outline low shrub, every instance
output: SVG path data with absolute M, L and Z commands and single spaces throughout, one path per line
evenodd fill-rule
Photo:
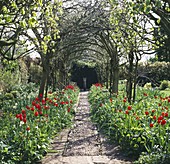
M 160 90 L 164 90 L 168 88 L 170 88 L 170 82 L 167 80 L 163 80 L 160 85 Z

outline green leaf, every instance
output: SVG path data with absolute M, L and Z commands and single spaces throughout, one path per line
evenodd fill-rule
M 161 19 L 159 18 L 157 21 L 158 24 L 160 24 Z
M 150 0 L 145 0 L 146 6 L 150 5 Z
M 151 5 L 147 6 L 145 10 L 146 14 L 148 14 L 151 10 L 151 6 L 149 6 Z
M 8 10 L 6 6 L 3 6 L 2 9 L 3 12 L 6 13 L 8 12 Z
M 24 15 L 25 13 L 25 9 L 23 7 L 21 10 L 21 14 Z
M 26 28 L 26 24 L 25 20 L 24 20 L 20 22 L 20 26 L 23 28 Z
M 11 5 L 14 9 L 18 9 L 18 8 L 15 2 L 13 1 Z

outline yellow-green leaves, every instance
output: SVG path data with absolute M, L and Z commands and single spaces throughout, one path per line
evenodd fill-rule
M 47 52 L 48 47 L 46 43 L 43 41 L 41 43 L 41 48 L 44 54 L 48 53 Z
M 24 15 L 25 13 L 25 9 L 23 7 L 21 10 L 21 14 Z
M 34 17 L 30 17 L 32 18 L 29 18 L 28 23 L 29 27 L 35 27 L 37 22 L 35 18 Z
M 11 4 L 11 7 L 13 7 L 13 9 L 18 9 L 17 5 L 14 0 Z
M 43 5 L 42 0 L 38 0 L 38 3 L 41 7 Z
M 49 42 L 51 40 L 51 36 L 49 35 L 46 36 L 45 35 L 43 40 L 46 42 Z
M 26 28 L 26 24 L 27 25 L 25 20 L 21 21 L 20 20 L 20 25 L 22 28 Z
M 160 24 L 161 19 L 159 19 L 161 18 L 157 19 L 157 23 Z
M 2 10 L 4 13 L 8 13 L 8 10 L 6 6 L 4 6 L 3 5 Z

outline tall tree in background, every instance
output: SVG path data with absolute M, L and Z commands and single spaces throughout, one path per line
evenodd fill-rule
M 154 21 L 155 27 L 152 29 L 155 31 L 153 41 L 154 39 L 155 43 L 156 56 L 159 61 L 170 61 L 170 48 L 169 44 L 170 40 L 170 1 L 168 0 L 147 0 L 143 1 L 141 0 L 137 0 L 135 1 L 129 1 L 130 6 L 134 9 L 134 11 L 144 14 L 150 19 Z
M 62 12 L 62 2 L 58 0 L 50 1 L 52 0 L 31 0 L 27 1 L 19 0 L 12 0 L 8 1 L 1 1 L 0 10 L 1 15 L 0 16 L 0 43 L 1 47 L 0 48 L 0 52 L 3 57 L 7 59 L 12 60 L 16 59 L 33 51 L 38 53 L 40 55 L 43 69 L 43 73 L 40 86 L 39 94 L 43 94 L 45 86 L 47 82 L 49 71 L 50 61 L 52 57 L 56 54 L 56 49 L 59 37 L 59 33 L 58 26 L 59 16 Z

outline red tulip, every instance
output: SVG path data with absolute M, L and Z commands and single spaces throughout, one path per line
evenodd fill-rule
M 29 110 L 31 108 L 28 106 L 25 107 Z
M 147 93 L 143 93 L 144 96 L 148 96 L 148 94 Z
M 149 112 L 147 111 L 145 111 L 145 115 L 149 115 Z
M 35 106 L 36 104 L 36 102 L 34 101 L 32 101 L 32 105 Z
M 162 120 L 163 118 L 162 114 L 161 116 L 158 117 L 158 120 Z
M 129 111 L 127 110 L 126 109 L 125 114 L 129 114 Z
M 26 123 L 27 122 L 26 118 L 23 118 L 23 122 Z
M 22 114 L 25 114 L 27 112 L 24 110 L 22 110 Z
M 165 117 L 168 117 L 168 113 L 165 113 Z
M 154 125 L 153 123 L 150 123 L 150 124 L 151 129 Z
M 161 125 L 165 125 L 166 124 L 166 120 L 164 118 L 161 122 Z
M 36 117 L 40 114 L 38 112 L 37 110 L 34 114 Z
M 153 113 L 156 111 L 153 109 L 152 112 Z
M 163 118 L 165 115 L 165 113 L 163 111 L 162 114 Z
M 127 100 L 125 99 L 123 99 L 123 101 L 125 104 Z
M 29 126 L 25 129 L 28 131 L 30 131 L 30 127 Z
M 34 107 L 31 107 L 31 111 L 34 111 Z
M 20 114 L 16 114 L 16 118 L 20 118 Z
M 156 116 L 153 116 L 153 119 L 156 120 Z
M 26 114 L 23 114 L 23 118 L 26 118 Z

